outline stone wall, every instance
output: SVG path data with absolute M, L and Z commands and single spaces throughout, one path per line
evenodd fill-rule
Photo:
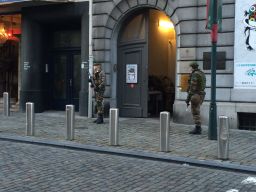
M 105 96 L 110 102 L 112 107 L 116 105 L 116 72 L 115 67 L 117 63 L 117 38 L 122 21 L 137 9 L 142 8 L 155 8 L 163 12 L 168 15 L 174 24 L 177 37 L 176 88 L 176 92 L 174 108 L 174 120 L 183 123 L 192 123 L 192 119 L 184 118 L 186 92 L 181 92 L 180 87 L 180 76 L 184 74 L 189 74 L 189 63 L 194 60 L 199 63 L 200 68 L 203 68 L 203 52 L 211 52 L 211 46 L 210 31 L 205 29 L 206 21 L 206 0 L 127 0 L 93 0 L 93 47 L 95 60 L 104 64 L 104 68 L 107 75 L 107 89 Z M 233 84 L 234 46 L 235 0 L 223 0 L 223 8 L 222 13 L 223 17 L 222 24 L 222 30 L 218 36 L 217 51 L 222 51 L 226 52 L 225 69 L 217 70 L 216 97 L 218 104 L 217 115 L 228 115 L 231 119 L 231 124 L 233 128 L 237 127 L 237 110 L 246 111 L 242 102 L 251 102 L 251 113 L 254 106 L 253 99 L 250 95 L 250 91 L 246 90 L 233 90 Z M 202 114 L 203 124 L 207 125 L 208 121 L 211 81 L 210 70 L 204 70 L 207 78 L 207 85 L 205 102 L 202 107 Z M 190 51 L 190 57 L 185 59 L 183 54 Z M 246 95 L 241 99 L 241 94 Z

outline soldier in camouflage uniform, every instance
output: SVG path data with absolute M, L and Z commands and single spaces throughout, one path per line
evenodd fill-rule
M 94 88 L 95 96 L 96 105 L 97 113 L 97 118 L 94 122 L 98 124 L 102 124 L 103 122 L 104 106 L 103 102 L 105 87 L 105 75 L 101 68 L 101 64 L 97 63 L 93 65 L 93 77 L 92 82 L 94 82 L 90 85 Z
M 187 91 L 188 93 L 188 95 L 186 101 L 187 106 L 189 106 L 191 101 L 191 110 L 193 117 L 195 125 L 195 128 L 191 131 L 188 133 L 193 134 L 201 134 L 201 127 L 200 110 L 200 106 L 203 102 L 204 101 L 205 93 L 204 88 L 205 90 L 206 81 L 205 74 L 198 68 L 198 64 L 194 62 L 190 64 L 191 69 L 192 67 L 192 72 L 188 81 L 189 86 Z

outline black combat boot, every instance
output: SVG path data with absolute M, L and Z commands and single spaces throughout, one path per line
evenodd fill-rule
M 97 116 L 97 119 L 93 121 L 93 123 L 97 123 L 97 125 L 99 121 L 100 123 L 101 119 L 99 113 Z
M 200 125 L 196 125 L 194 129 L 188 133 L 191 134 L 195 134 L 200 135 L 201 134 L 201 130 L 202 130 Z
M 96 122 L 98 124 L 103 124 L 104 123 L 103 118 L 103 114 L 100 114 L 98 117 L 98 118 Z

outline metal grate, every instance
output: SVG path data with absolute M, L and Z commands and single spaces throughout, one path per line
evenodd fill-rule
M 256 113 L 238 113 L 239 127 L 238 125 L 239 129 L 244 130 L 256 131 Z

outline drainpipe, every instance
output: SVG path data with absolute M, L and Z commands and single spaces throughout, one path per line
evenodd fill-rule
M 92 7 L 93 3 L 92 0 L 89 0 L 89 73 L 92 74 L 93 72 L 93 58 L 92 41 Z M 90 85 L 90 82 L 88 88 L 89 89 L 88 92 L 88 118 L 92 118 L 92 89 Z

